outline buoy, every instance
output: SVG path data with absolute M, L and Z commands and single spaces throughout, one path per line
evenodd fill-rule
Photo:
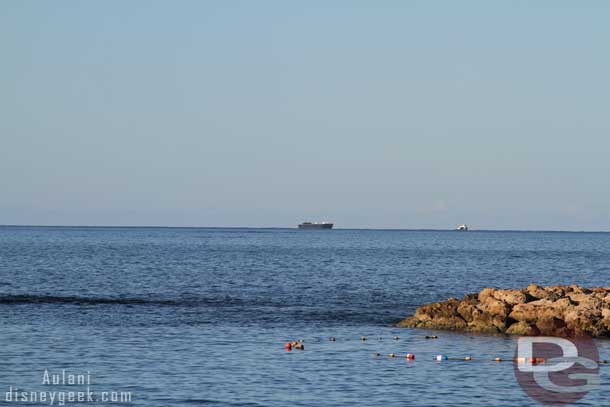
M 381 341 L 384 339 L 381 337 L 379 337 L 378 340 Z
M 606 360 L 602 360 L 598 363 L 603 364 L 608 364 L 608 361 Z
M 299 342 L 296 346 L 295 344 L 295 348 L 300 350 L 304 350 L 304 345 L 300 343 Z
M 366 341 L 367 339 L 367 338 L 363 336 L 359 339 L 362 341 Z
M 395 356 L 395 354 L 394 353 L 390 353 L 389 356 L 390 358 L 394 358 Z
M 536 360 L 537 361 L 535 357 L 532 357 L 528 359 L 529 363 L 534 364 L 536 364 Z
M 545 359 L 543 358 L 536 358 L 536 363 L 538 364 L 545 363 Z
M 411 353 L 409 353 L 406 355 L 406 359 L 410 360 L 414 360 L 415 359 L 415 355 Z
M 293 341 L 292 340 L 291 344 L 294 348 L 298 343 L 299 342 Z
M 397 336 L 394 336 L 393 338 L 394 340 L 398 340 L 401 339 Z
M 447 356 L 445 355 L 437 355 L 435 359 L 438 361 L 443 361 L 447 360 Z
M 299 339 L 298 342 L 303 343 L 305 342 L 304 339 Z
M 376 352 L 372 354 L 377 357 L 381 355 L 380 353 Z
M 285 349 L 288 351 L 291 351 L 292 347 L 292 344 L 289 342 L 288 341 L 285 345 Z
M 334 342 L 335 340 L 336 342 L 336 338 L 334 337 L 330 337 L 329 340 L 330 341 Z
M 465 361 L 470 361 L 472 360 L 471 356 L 467 356 L 465 357 L 464 358 Z
M 438 336 L 434 335 L 435 336 L 430 336 L 426 335 L 425 338 L 426 339 L 438 339 Z
M 497 357 L 493 360 L 497 362 L 501 362 L 503 361 L 502 358 L 498 357 Z

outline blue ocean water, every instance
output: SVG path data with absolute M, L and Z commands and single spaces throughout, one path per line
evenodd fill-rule
M 25 405 L 6 396 L 10 388 L 34 392 L 81 388 L 77 386 L 51 386 L 42 382 L 45 373 L 90 374 L 94 379 L 91 387 L 98 396 L 101 391 L 131 393 L 133 405 L 150 406 L 497 406 L 536 405 L 518 386 L 511 363 L 491 363 L 494 357 L 512 358 L 515 344 L 514 338 L 397 329 L 391 325 L 414 311 L 418 305 L 478 291 L 485 286 L 522 287 L 530 283 L 607 286 L 610 269 L 610 233 L 401 231 L 361 230 L 308 231 L 284 229 L 0 227 L 0 405 Z M 587 407 L 610 404 L 609 368 L 601 367 L 601 386 L 578 403 Z M 440 352 L 454 357 L 473 356 L 472 362 L 433 362 L 432 357 Z M 285 341 L 304 338 L 305 351 L 284 351 Z M 596 341 L 602 358 L 610 358 L 610 342 Z M 415 361 L 386 357 L 390 353 L 415 353 Z M 426 333 L 440 336 L 435 340 L 425 339 Z M 118 401 L 98 405 L 125 405 Z

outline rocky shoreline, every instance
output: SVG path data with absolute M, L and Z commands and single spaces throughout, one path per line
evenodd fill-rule
M 575 285 L 542 287 L 536 284 L 532 284 L 524 289 L 507 289 L 485 288 L 477 294 L 467 294 L 462 300 L 451 298 L 445 301 L 424 305 L 418 308 L 415 314 L 399 322 L 398 327 L 434 329 L 496 334 L 523 335 L 542 335 L 566 337 L 587 335 L 586 336 L 610 338 L 610 288 L 585 288 Z

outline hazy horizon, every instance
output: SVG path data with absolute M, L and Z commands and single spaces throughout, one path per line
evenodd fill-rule
M 609 3 L 556 1 L 491 3 L 482 1 L 287 3 L 276 1 L 248 2 L 147 2 L 6 1 L 0 14 L 1 88 L 0 225 L 258 227 L 292 227 L 305 220 L 332 220 L 338 228 L 451 229 L 461 222 L 480 230 L 610 231 L 610 113 Z
M 0 224 L 0 228 L 42 228 L 89 229 L 160 229 L 233 229 L 237 230 L 250 229 L 277 230 L 299 230 L 296 224 L 292 226 L 212 226 L 198 225 L 186 226 L 164 225 L 89 225 L 85 224 L 77 225 L 53 225 L 17 224 Z M 470 226 L 468 232 L 489 232 L 526 233 L 575 233 L 608 234 L 610 230 L 573 230 L 551 229 L 475 229 Z M 368 227 L 364 228 L 356 227 L 347 227 L 335 226 L 331 231 L 327 230 L 323 231 L 317 230 L 313 232 L 322 233 L 332 233 L 332 230 L 341 230 L 345 231 L 356 230 L 366 231 L 417 232 L 455 232 L 457 228 L 384 228 Z M 301 233 L 310 233 L 310 231 L 304 231 Z

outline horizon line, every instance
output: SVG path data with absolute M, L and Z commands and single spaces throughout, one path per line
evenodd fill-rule
M 12 227 L 19 228 L 99 228 L 130 229 L 140 228 L 145 229 L 263 229 L 300 230 L 296 227 L 276 226 L 194 226 L 150 225 L 46 225 L 24 224 L 0 224 L 0 228 L 8 228 Z M 473 229 L 469 227 L 468 231 L 461 233 L 474 232 L 535 232 L 558 233 L 610 233 L 610 230 L 576 230 L 554 229 Z M 331 230 L 343 230 L 347 231 L 351 230 L 390 231 L 421 231 L 452 232 L 458 230 L 454 229 L 428 228 L 386 228 L 364 227 L 354 227 L 350 228 L 334 228 Z

